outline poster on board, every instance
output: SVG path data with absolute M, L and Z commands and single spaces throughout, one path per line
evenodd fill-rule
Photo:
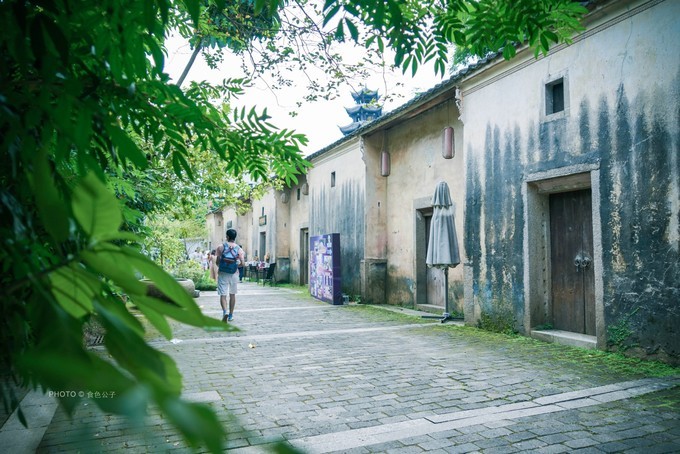
M 340 234 L 336 233 L 310 237 L 310 280 L 309 284 L 310 288 L 310 292 L 312 296 L 322 301 L 337 305 L 343 304 L 341 286 Z

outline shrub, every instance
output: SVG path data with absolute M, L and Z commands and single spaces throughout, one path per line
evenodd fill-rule
M 170 273 L 173 277 L 178 278 L 191 279 L 195 284 L 200 281 L 202 277 L 206 272 L 199 263 L 193 260 L 189 260 L 178 264 L 176 267 L 170 270 Z
M 205 271 L 198 281 L 195 281 L 195 285 L 197 290 L 201 290 L 212 291 L 216 290 L 216 286 L 217 286 L 216 282 L 209 277 L 209 271 Z

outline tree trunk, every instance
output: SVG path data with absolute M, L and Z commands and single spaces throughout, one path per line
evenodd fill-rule
M 180 88 L 193 64 L 196 58 L 200 52 L 202 48 L 202 41 L 199 41 L 196 46 L 186 66 L 178 80 L 177 85 Z

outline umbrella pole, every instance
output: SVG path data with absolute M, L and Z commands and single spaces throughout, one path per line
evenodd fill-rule
M 444 268 L 444 279 L 445 301 L 445 313 L 444 311 L 443 317 L 441 321 L 443 323 L 450 318 L 449 302 L 448 283 L 448 274 L 449 268 L 448 266 Z
M 445 299 L 445 303 L 444 312 L 441 316 L 435 315 L 422 315 L 421 318 L 438 319 L 443 323 L 451 318 L 449 307 L 448 281 L 448 274 L 449 268 L 447 265 L 444 269 L 444 281 Z

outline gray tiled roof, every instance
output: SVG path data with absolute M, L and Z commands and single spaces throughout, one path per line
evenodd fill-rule
M 384 114 L 375 120 L 365 123 L 352 132 L 323 148 L 307 156 L 306 159 L 312 160 L 321 156 L 343 143 L 363 134 L 382 125 L 396 118 L 404 112 L 418 105 L 451 88 L 466 76 L 480 69 L 503 54 L 502 52 L 492 53 L 465 67 L 455 73 L 448 79 L 443 81 L 424 92 L 417 95 L 410 100 L 395 109 Z
M 307 160 L 312 160 L 322 155 L 341 144 L 363 134 L 388 122 L 397 117 L 402 113 L 434 97 L 444 91 L 452 87 L 465 77 L 481 69 L 491 62 L 502 57 L 502 50 L 492 53 L 465 67 L 453 74 L 450 78 L 419 94 L 402 105 L 374 120 L 364 124 L 351 133 L 321 149 L 307 156 Z M 599 5 L 607 3 L 612 0 L 575 0 L 591 12 Z

